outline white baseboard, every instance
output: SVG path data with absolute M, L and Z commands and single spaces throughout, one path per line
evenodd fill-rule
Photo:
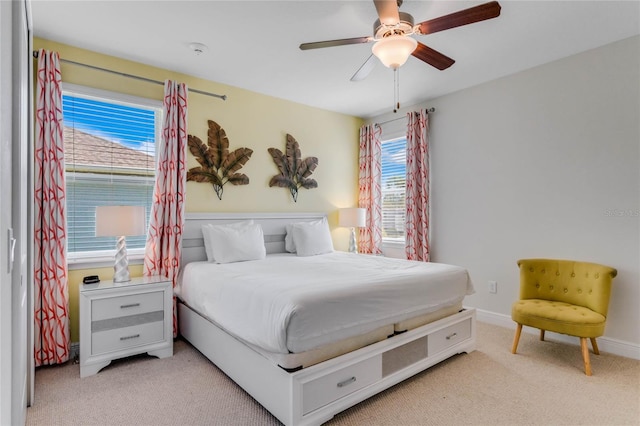
M 613 354 L 633 359 L 640 360 L 640 345 L 603 336 L 597 339 L 599 349 L 603 352 L 607 352 Z M 500 314 L 475 308 L 477 320 L 483 322 L 515 330 L 515 323 L 509 315 Z M 547 332 L 544 338 L 574 345 L 579 346 L 579 339 L 571 336 L 549 332 Z M 530 334 L 540 334 L 538 329 L 524 326 L 523 331 Z

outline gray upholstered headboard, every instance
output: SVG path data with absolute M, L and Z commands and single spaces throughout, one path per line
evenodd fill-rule
M 190 262 L 206 260 L 206 256 L 201 228 L 205 224 L 226 224 L 251 219 L 261 225 L 264 233 L 266 253 L 280 253 L 285 251 L 284 242 L 286 224 L 297 222 L 317 220 L 326 217 L 326 213 L 186 213 L 182 244 L 182 252 L 181 267 Z

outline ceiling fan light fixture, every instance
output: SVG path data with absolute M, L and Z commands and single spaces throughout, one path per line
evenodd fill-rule
M 391 35 L 377 41 L 372 48 L 372 53 L 387 67 L 394 69 L 396 69 L 403 65 L 411 54 L 416 48 L 418 43 L 414 38 L 403 35 Z

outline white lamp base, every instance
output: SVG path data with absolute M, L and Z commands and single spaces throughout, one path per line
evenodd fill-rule
M 351 227 L 350 239 L 349 244 L 349 252 L 352 253 L 358 253 L 356 238 L 355 232 L 355 228 Z
M 130 276 L 128 266 L 128 261 L 126 247 L 126 241 L 124 236 L 122 236 L 117 239 L 114 272 L 113 282 L 126 282 L 130 281 Z

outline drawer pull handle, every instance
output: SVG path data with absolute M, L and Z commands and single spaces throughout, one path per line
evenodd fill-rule
M 135 307 L 139 307 L 140 305 L 140 303 L 131 303 L 133 304 L 129 304 L 121 305 L 120 308 L 122 309 Z
M 133 335 L 120 337 L 121 342 L 122 341 L 132 339 L 141 337 L 140 336 L 140 334 L 137 334 Z
M 356 377 L 354 376 L 352 376 L 352 377 L 348 379 L 341 382 L 337 383 L 337 387 L 341 388 L 342 387 L 346 386 L 356 381 Z
M 457 334 L 455 331 L 454 333 L 453 333 L 450 335 L 446 336 L 446 340 L 450 340 L 458 335 Z

